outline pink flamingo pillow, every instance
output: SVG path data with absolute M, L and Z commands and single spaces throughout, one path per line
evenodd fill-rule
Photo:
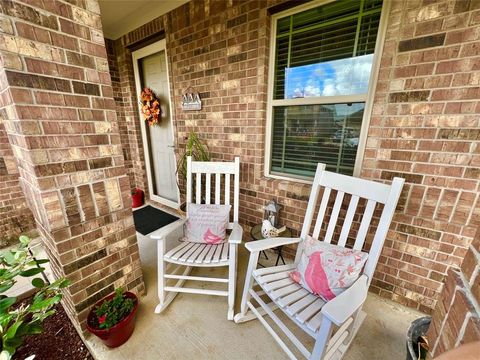
M 326 301 L 333 299 L 353 284 L 359 276 L 368 257 L 368 253 L 350 249 L 320 241 L 308 236 L 305 240 L 304 249 L 296 270 L 290 273 L 290 277 L 311 293 L 318 295 Z
M 185 225 L 185 236 L 184 240 L 192 242 L 215 244 L 221 243 L 226 241 L 226 232 L 229 222 L 229 217 L 231 205 L 198 204 L 188 203 L 187 206 L 188 219 Z

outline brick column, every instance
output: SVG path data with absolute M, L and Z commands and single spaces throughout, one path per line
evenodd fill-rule
M 447 276 L 445 285 L 440 298 L 432 315 L 432 322 L 427 335 L 431 346 L 431 353 L 432 357 L 436 357 L 444 352 L 452 349 L 464 344 L 476 341 L 480 341 L 480 228 L 475 238 L 470 246 L 460 269 L 456 270 L 450 269 Z
M 67 277 L 73 282 L 66 293 L 64 304 L 75 325 L 84 327 L 87 312 L 93 303 L 119 286 L 138 292 L 144 291 L 137 243 L 131 210 L 129 181 L 125 170 L 108 65 L 97 0 L 82 0 L 65 2 L 56 0 L 46 1 L 0 1 L 0 50 L 1 60 L 0 83 L 2 115 L 6 130 L 19 167 L 20 179 L 25 194 L 45 243 L 55 275 Z

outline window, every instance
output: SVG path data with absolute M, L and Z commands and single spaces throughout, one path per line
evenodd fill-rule
M 269 94 L 269 127 L 267 155 L 268 174 L 293 177 L 310 178 L 314 175 L 318 161 L 327 164 L 327 170 L 352 175 L 354 171 L 367 97 L 383 0 L 337 0 L 323 5 L 276 15 L 273 19 L 272 34 L 272 52 Z

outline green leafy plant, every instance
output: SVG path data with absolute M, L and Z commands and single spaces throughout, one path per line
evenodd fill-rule
M 183 153 L 181 154 L 177 164 L 177 173 L 184 179 L 186 179 L 187 171 L 187 157 L 191 156 L 194 161 L 210 161 L 210 155 L 207 146 L 203 143 L 195 132 L 191 131 L 189 134 Z
M 61 289 L 69 286 L 69 281 L 63 278 L 49 284 L 39 277 L 32 279 L 32 285 L 38 289 L 30 302 L 15 306 L 18 298 L 4 295 L 17 281 L 18 276 L 25 277 L 31 277 L 37 275 L 45 270 L 41 265 L 50 262 L 46 259 L 35 259 L 30 250 L 30 238 L 26 236 L 19 236 L 20 243 L 16 249 L 4 251 L 0 255 L 0 325 L 1 347 L 0 360 L 9 360 L 23 342 L 24 336 L 42 333 L 42 322 L 48 317 L 55 313 L 54 305 L 62 299 Z
M 119 288 L 120 289 L 116 289 L 115 294 L 113 298 L 105 301 L 95 308 L 94 312 L 96 316 L 96 322 L 95 327 L 102 329 L 109 329 L 117 324 L 129 315 L 132 311 L 135 305 L 135 300 L 131 298 L 125 297 L 123 289 Z

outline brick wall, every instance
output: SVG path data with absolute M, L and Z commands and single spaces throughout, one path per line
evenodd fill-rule
M 97 0 L 59 1 L 30 1 L 1 1 L 0 6 L 1 31 L 0 36 L 0 53 L 3 65 L 0 71 L 0 87 L 5 128 L 18 164 L 21 184 L 30 208 L 33 212 L 38 228 L 42 233 L 55 275 L 68 277 L 72 282 L 63 301 L 67 311 L 77 325 L 84 327 L 87 312 L 93 303 L 119 286 L 138 292 L 144 289 L 135 232 L 131 210 L 130 187 L 125 168 L 98 5 Z
M 480 2 L 458 1 L 414 1 L 394 0 L 390 12 L 361 176 L 367 178 L 388 182 L 395 176 L 405 177 L 406 183 L 371 289 L 382 296 L 430 313 L 434 307 L 449 267 L 459 267 L 479 223 L 480 205 L 478 196 L 480 165 L 480 151 L 477 91 L 478 83 L 477 62 L 480 11 L 474 9 Z M 196 130 L 208 145 L 215 159 L 229 160 L 237 155 L 241 156 L 240 220 L 247 230 L 262 219 L 262 205 L 273 198 L 284 206 L 280 221 L 298 232 L 302 223 L 310 190 L 310 185 L 264 178 L 264 158 L 270 22 L 269 8 L 284 1 L 245 1 L 239 2 L 194 0 L 114 41 L 116 56 L 124 68 L 119 74 L 122 85 L 122 101 L 129 100 L 128 106 L 117 101 L 117 112 L 127 110 L 132 116 L 127 120 L 139 123 L 131 66 L 131 49 L 153 35 L 165 33 L 170 73 L 174 123 L 177 152 L 181 149 L 190 130 Z M 130 124 L 134 136 L 130 141 L 132 162 L 142 164 L 135 169 L 135 185 L 145 188 L 144 162 L 138 157 L 143 151 L 138 129 Z M 183 112 L 180 108 L 181 92 L 191 84 L 201 93 L 203 109 L 197 112 Z M 139 186 L 138 177 L 144 182 Z
M 122 145 L 125 164 L 132 188 L 137 187 L 144 190 L 148 196 L 147 176 L 145 168 L 144 155 L 142 144 L 142 138 L 140 124 L 138 120 L 138 113 L 136 92 L 131 54 L 130 50 L 124 46 L 120 41 L 116 42 L 105 38 L 109 65 L 112 82 L 113 94 L 116 105 L 120 137 Z
M 386 37 L 361 176 L 389 181 L 394 176 L 402 176 L 407 180 L 400 205 L 382 255 L 373 284 L 374 291 L 410 306 L 419 305 L 424 312 L 434 307 L 448 268 L 459 267 L 480 221 L 479 185 L 480 163 L 480 144 L 478 88 L 478 74 L 480 23 L 480 1 L 400 1 L 393 1 L 388 23 Z
M 147 174 L 146 175 L 145 159 L 142 144 L 141 124 L 138 120 L 138 100 L 136 94 L 136 89 L 134 79 L 134 73 L 131 52 L 129 48 L 130 43 L 126 44 L 121 40 L 114 42 L 107 39 L 109 57 L 112 63 L 116 65 L 118 70 L 118 76 L 113 83 L 117 113 L 119 115 L 119 123 L 123 148 L 126 153 L 127 167 L 132 187 L 136 187 L 145 191 L 145 196 L 148 197 Z
M 446 351 L 464 344 L 476 341 L 480 341 L 480 229 L 476 237 L 470 246 L 463 262 L 460 270 L 456 270 L 450 269 L 446 278 L 445 285 L 440 298 L 432 314 L 432 322 L 427 335 L 431 346 L 430 352 L 433 358 Z
M 4 111 L 3 106 L 0 110 L 0 248 L 14 242 L 18 241 L 18 236 L 23 233 L 31 233 L 35 226 L 33 216 L 31 212 L 28 208 L 18 180 L 19 172 L 3 125 Z M 5 103 L 2 99 L 1 104 Z

